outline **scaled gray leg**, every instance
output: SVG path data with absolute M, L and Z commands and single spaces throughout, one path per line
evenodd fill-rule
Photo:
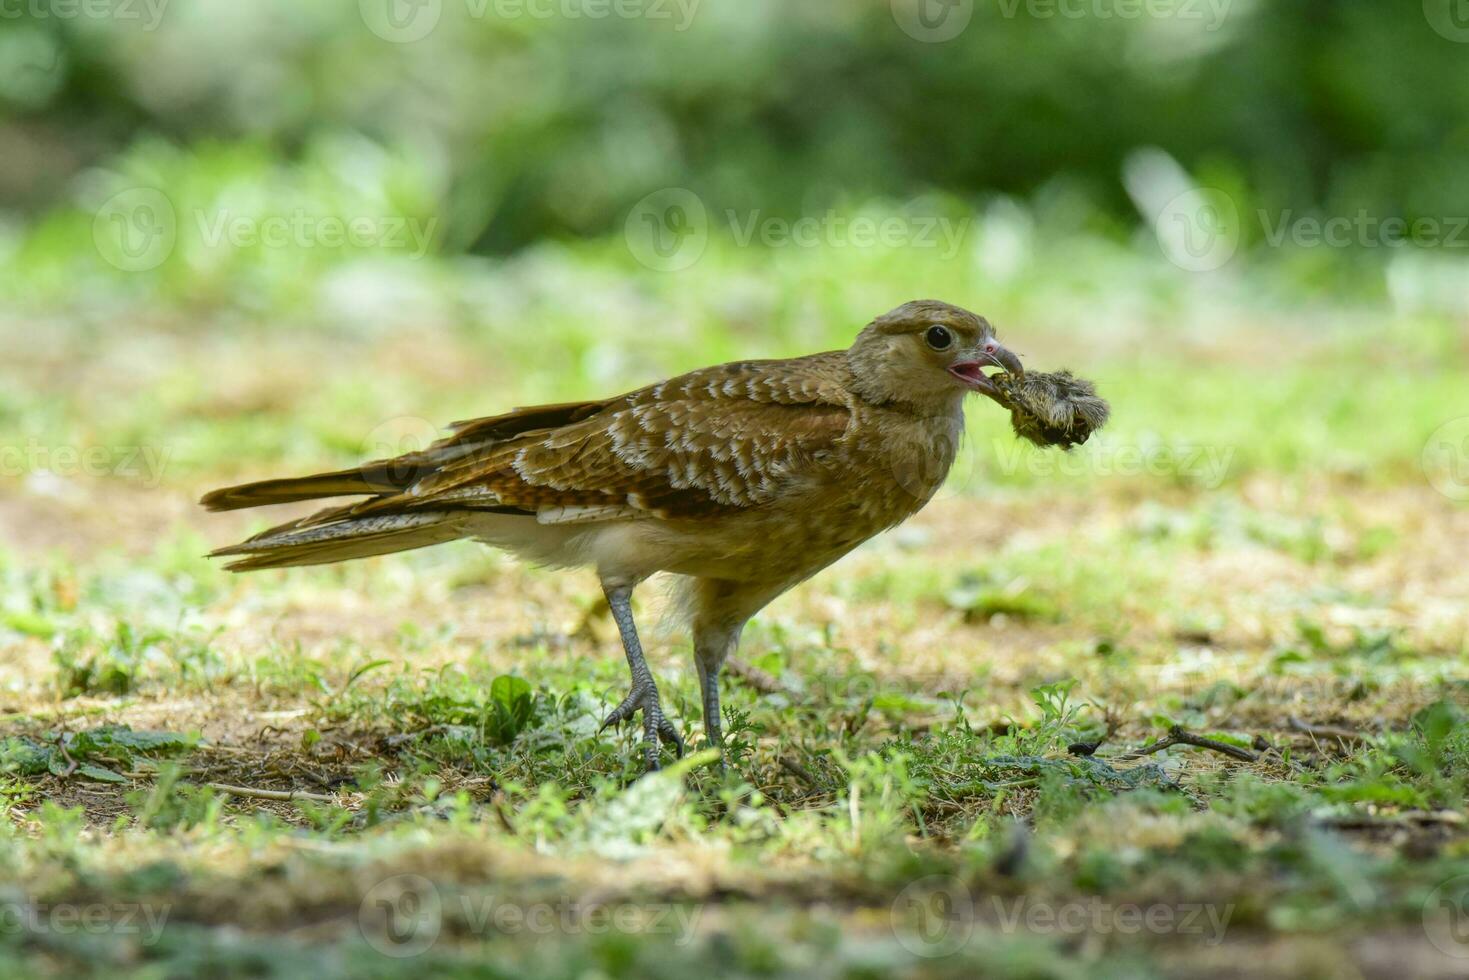
M 637 711 L 642 710 L 643 719 L 645 760 L 649 771 L 657 770 L 660 742 L 671 744 L 679 755 L 683 754 L 684 744 L 675 727 L 663 714 L 658 690 L 642 652 L 631 609 L 632 587 L 603 588 L 620 633 L 630 672 L 632 685 L 629 695 L 603 720 L 601 729 L 629 720 Z

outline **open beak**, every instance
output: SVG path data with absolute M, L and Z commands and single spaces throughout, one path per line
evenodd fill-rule
M 970 351 L 966 351 L 962 358 L 949 366 L 949 373 L 972 390 L 988 396 L 1002 405 L 1008 404 L 1001 391 L 983 371 L 987 368 L 997 368 L 1017 379 L 1024 378 L 1024 369 L 1019 357 L 1003 346 L 991 340 Z

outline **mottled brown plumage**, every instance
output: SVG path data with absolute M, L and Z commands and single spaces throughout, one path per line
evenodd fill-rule
M 532 408 L 454 425 L 451 435 L 423 451 L 351 470 L 225 489 L 204 497 L 203 504 L 217 510 L 352 494 L 366 498 L 272 529 L 216 554 L 243 557 L 228 567 L 243 570 L 323 563 L 398 551 L 469 536 L 543 564 L 596 568 L 621 631 L 634 689 L 607 721 L 621 721 L 642 709 L 649 765 L 656 765 L 658 739 L 682 745 L 662 711 L 632 623 L 629 599 L 632 588 L 657 571 L 683 576 L 681 595 L 693 632 L 704 697 L 706 735 L 719 744 L 717 673 L 750 616 L 774 598 L 873 535 L 906 519 L 923 506 L 943 482 L 955 455 L 963 425 L 962 396 L 974 390 L 1007 404 L 984 368 L 998 367 L 1020 378 L 1020 362 L 995 340 L 992 326 L 972 313 L 937 301 L 916 301 L 871 322 L 850 349 L 790 359 L 739 362 L 703 369 L 611 399 Z

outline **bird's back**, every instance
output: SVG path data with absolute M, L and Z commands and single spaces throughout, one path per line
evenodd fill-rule
M 843 351 L 783 360 L 743 361 L 698 370 L 607 400 L 540 406 L 455 424 L 450 435 L 428 449 L 342 471 L 227 488 L 207 495 L 202 503 L 217 511 L 312 499 L 348 496 L 366 497 L 269 530 L 218 554 L 248 556 L 230 567 L 244 569 L 329 562 L 422 546 L 464 535 L 464 518 L 493 515 L 531 519 L 541 525 L 577 525 L 648 519 L 670 522 L 717 521 L 769 507 L 796 488 L 819 463 L 837 453 L 854 420 Z

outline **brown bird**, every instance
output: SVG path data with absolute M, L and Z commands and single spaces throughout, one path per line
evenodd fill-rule
M 635 628 L 630 601 L 634 588 L 658 571 L 680 576 L 679 596 L 692 630 L 707 740 L 721 746 L 718 674 L 750 618 L 772 600 L 874 535 L 914 515 L 940 487 L 955 457 L 963 425 L 962 398 L 974 391 L 1014 408 L 984 369 L 1000 368 L 1011 382 L 1025 376 L 1019 359 L 998 342 L 987 320 L 941 301 L 914 301 L 870 322 L 849 349 L 780 360 L 740 361 L 699 370 L 613 398 L 528 408 L 452 426 L 452 434 L 423 451 L 334 473 L 254 483 L 209 493 L 201 502 L 215 512 L 342 495 L 368 497 L 274 528 L 214 555 L 246 557 L 227 567 L 237 571 L 320 564 L 408 550 L 464 538 L 476 539 L 546 566 L 595 568 L 619 630 L 631 676 L 631 691 L 603 722 L 604 729 L 641 711 L 647 766 L 657 769 L 660 740 L 683 752 L 682 739 L 664 713 Z

